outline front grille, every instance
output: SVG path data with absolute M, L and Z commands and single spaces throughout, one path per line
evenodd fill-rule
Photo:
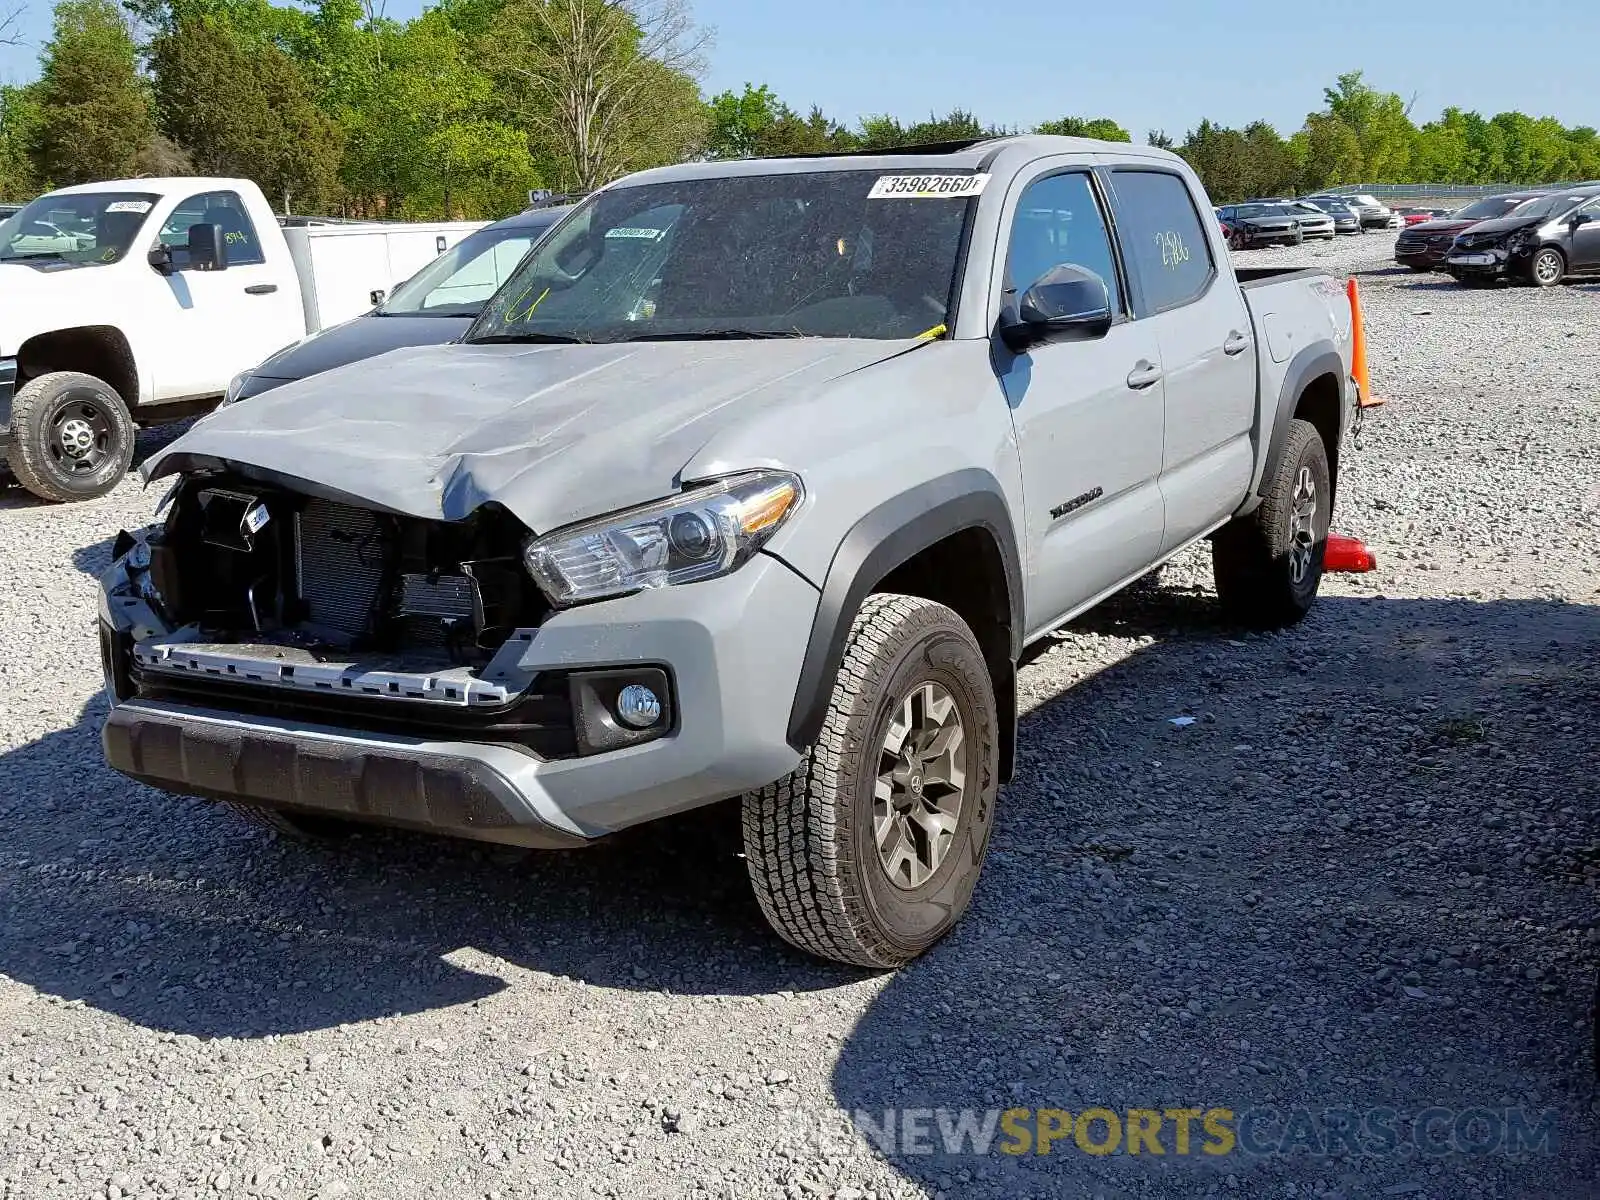
M 353 638 L 363 635 L 371 625 L 384 577 L 384 546 L 378 518 L 372 511 L 314 498 L 295 517 L 295 565 L 299 594 L 307 607 L 307 621 Z
M 481 708 L 418 703 L 406 704 L 378 698 L 330 691 L 311 694 L 260 687 L 228 679 L 188 677 L 133 666 L 132 686 L 140 698 L 301 724 L 324 725 L 376 734 L 444 741 L 469 741 L 523 748 L 546 760 L 574 757 L 578 752 L 570 691 L 565 677 L 558 673 L 537 677 L 530 689 L 507 705 Z

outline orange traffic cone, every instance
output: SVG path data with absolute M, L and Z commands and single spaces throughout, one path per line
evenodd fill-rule
M 1376 568 L 1376 556 L 1361 540 L 1349 536 L 1330 533 L 1327 538 L 1324 555 L 1324 571 L 1331 573 L 1367 573 Z
M 1357 384 L 1359 407 L 1364 408 L 1381 406 L 1385 400 L 1372 394 L 1367 357 L 1364 320 L 1357 281 L 1352 276 L 1347 283 L 1347 295 L 1351 312 L 1353 341 L 1352 352 L 1352 374 Z

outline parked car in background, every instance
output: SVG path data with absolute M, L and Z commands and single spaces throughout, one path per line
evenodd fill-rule
M 1332 240 L 1337 236 L 1336 223 L 1331 215 L 1304 201 L 1294 201 L 1286 205 L 1298 218 L 1305 237 Z
M 1305 237 L 1298 214 L 1289 205 L 1273 203 L 1247 203 L 1222 207 L 1221 218 L 1230 231 L 1228 241 L 1230 248 L 1238 250 L 1274 244 L 1300 244 Z
M 403 347 L 445 344 L 460 336 L 533 245 L 572 208 L 566 207 L 533 209 L 480 230 L 468 236 L 385 297 L 376 293 L 377 305 L 367 313 L 298 341 L 232 379 L 221 405 L 244 400 L 286 383 Z
M 1479 223 L 1457 236 L 1445 261 L 1445 270 L 1460 282 L 1492 281 L 1501 277 L 1542 287 L 1554 286 L 1570 275 L 1600 274 L 1600 188 L 1560 191 L 1517 210 L 1513 215 Z
M 1319 210 L 1333 218 L 1336 234 L 1357 234 L 1365 232 L 1358 214 L 1346 204 L 1341 201 L 1324 198 L 1308 198 L 1300 202 Z
M 1457 235 L 1479 222 L 1508 216 L 1547 197 L 1549 192 L 1524 191 L 1480 199 L 1444 217 L 1406 227 L 1396 240 L 1395 261 L 1416 271 L 1430 271 L 1438 268 L 1445 260 Z
M 1307 200 L 1334 200 L 1344 203 L 1356 213 L 1364 229 L 1389 228 L 1395 220 L 1395 213 L 1371 195 L 1358 194 L 1320 193 Z
M 21 211 L 22 205 L 12 204 L 0 204 L 0 222 L 12 216 Z
M 0 458 L 21 485 L 43 499 L 66 502 L 103 496 L 124 476 L 134 453 L 135 427 L 194 416 L 215 405 L 235 374 L 292 341 L 370 309 L 372 292 L 402 281 L 484 223 L 399 223 L 283 228 L 257 185 L 247 180 L 200 177 L 114 180 L 70 187 L 38 197 L 0 225 Z

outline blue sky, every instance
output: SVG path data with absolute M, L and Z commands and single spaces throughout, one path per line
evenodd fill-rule
M 1339 72 L 1360 67 L 1373 85 L 1417 98 L 1414 116 L 1425 121 L 1449 103 L 1490 113 L 1513 108 L 1575 124 L 1600 125 L 1600 76 L 1591 65 L 1600 42 L 1600 6 L 1575 0 L 1324 0 L 1239 0 L 1221 7 L 1173 0 L 1021 4 L 946 0 L 817 0 L 779 4 L 769 0 L 695 0 L 696 15 L 718 32 L 705 83 L 709 92 L 765 81 L 797 109 L 816 103 L 841 120 L 884 111 L 909 119 L 960 105 L 995 123 L 1028 125 L 1060 115 L 1110 115 L 1139 136 L 1154 126 L 1179 136 L 1204 115 L 1234 125 L 1263 115 L 1286 132 L 1296 128 Z M 31 0 L 23 29 L 32 46 L 0 49 L 0 79 L 17 83 L 32 76 L 36 46 L 48 37 L 49 0 Z M 421 0 L 390 0 L 389 15 L 403 17 L 418 10 Z

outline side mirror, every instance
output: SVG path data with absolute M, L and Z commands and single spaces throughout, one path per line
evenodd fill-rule
M 211 223 L 198 223 L 189 227 L 187 234 L 188 265 L 191 270 L 220 271 L 228 268 L 228 256 L 225 232 L 220 225 Z
M 381 305 L 386 300 L 386 289 L 380 288 L 372 290 L 369 295 L 370 304 L 375 308 Z
M 1584 213 L 1576 213 L 1569 219 L 1569 224 L 1573 229 L 1592 222 L 1596 219 L 1594 214 Z
M 174 266 L 170 249 L 164 245 L 157 245 L 148 251 L 147 258 L 148 265 L 163 276 L 173 274 Z
M 1059 265 L 1049 270 L 1029 287 L 1019 298 L 1016 318 L 1002 325 L 1001 336 L 1009 347 L 1020 352 L 1035 343 L 1053 340 L 1083 340 L 1101 337 L 1110 329 L 1113 319 L 1109 290 L 1104 279 L 1091 270 L 1077 265 Z

